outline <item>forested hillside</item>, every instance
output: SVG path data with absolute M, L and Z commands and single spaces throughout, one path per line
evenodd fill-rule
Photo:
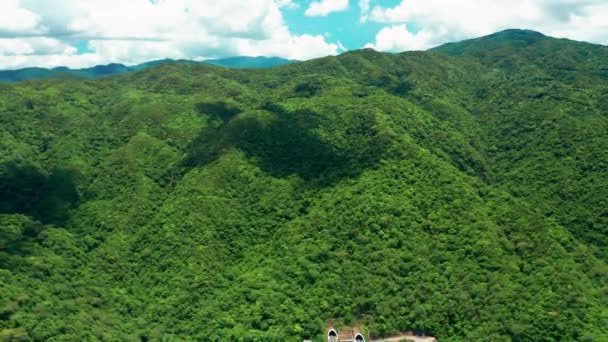
M 388 54 L 365 50 L 262 70 L 237 70 L 199 64 L 167 63 L 138 72 L 95 80 L 43 80 L 0 85 L 0 337 L 7 340 L 64 341 L 113 340 L 288 341 L 321 336 L 327 320 L 350 325 L 357 320 L 376 337 L 409 329 L 435 336 L 441 341 L 607 341 L 608 333 L 608 47 L 551 38 L 532 31 L 508 30 L 486 37 L 443 46 L 430 51 Z

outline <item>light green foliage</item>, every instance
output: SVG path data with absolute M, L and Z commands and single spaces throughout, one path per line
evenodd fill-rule
M 0 87 L 0 338 L 10 340 L 124 340 L 285 341 L 320 337 L 326 320 L 352 325 L 357 319 L 376 336 L 409 330 L 435 335 L 442 341 L 604 341 L 608 335 L 608 102 L 608 48 L 545 37 L 529 31 L 509 31 L 425 52 L 386 54 L 365 50 L 264 70 L 234 70 L 186 63 L 162 64 L 136 73 L 93 81 L 43 80 Z

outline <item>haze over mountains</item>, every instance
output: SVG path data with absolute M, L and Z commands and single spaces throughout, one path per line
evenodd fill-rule
M 0 336 L 5 339 L 58 341 L 115 340 L 295 341 L 311 337 L 321 342 L 327 319 L 338 325 L 359 323 L 375 337 L 410 330 L 437 336 L 440 341 L 604 341 L 608 335 L 608 90 L 608 47 L 548 37 L 534 31 L 508 30 L 481 38 L 445 45 L 429 51 L 388 54 L 367 49 L 268 69 L 232 69 L 192 63 L 166 63 L 110 78 L 77 80 L 51 79 L 0 85 Z
M 294 61 L 277 57 L 252 57 L 241 56 L 237 57 L 230 57 L 219 59 L 211 59 L 200 62 L 187 60 L 177 60 L 167 59 L 152 61 L 132 66 L 126 66 L 122 64 L 112 64 L 102 65 L 81 69 L 71 69 L 66 67 L 46 68 L 33 67 L 14 70 L 0 70 L 0 82 L 14 82 L 38 79 L 60 78 L 65 79 L 93 79 L 111 75 L 123 74 L 143 70 L 150 67 L 165 63 L 202 63 L 231 68 L 266 68 L 283 65 L 294 62 Z

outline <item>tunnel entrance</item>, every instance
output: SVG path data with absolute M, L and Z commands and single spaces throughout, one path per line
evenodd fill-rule
M 328 342 L 337 342 L 337 339 L 338 335 L 336 331 L 332 329 L 328 331 Z

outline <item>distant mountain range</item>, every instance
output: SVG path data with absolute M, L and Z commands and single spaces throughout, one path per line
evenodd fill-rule
M 225 58 L 201 61 L 164 59 L 152 61 L 132 66 L 128 66 L 121 64 L 113 63 L 105 65 L 98 65 L 93 67 L 80 69 L 72 69 L 63 66 L 49 69 L 49 68 L 32 67 L 13 70 L 0 70 L 0 82 L 6 83 L 23 81 L 35 79 L 47 79 L 51 78 L 66 79 L 93 79 L 111 75 L 121 74 L 143 70 L 147 68 L 161 64 L 168 63 L 199 64 L 197 63 L 209 64 L 229 68 L 268 68 L 292 63 L 298 61 L 285 59 L 277 57 L 256 57 L 238 56 Z

